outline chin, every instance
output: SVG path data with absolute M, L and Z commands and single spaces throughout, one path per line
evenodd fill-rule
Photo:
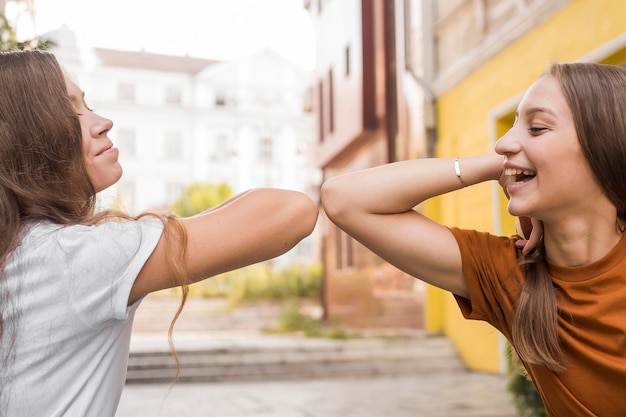
M 99 193 L 107 189 L 114 184 L 102 185 L 103 184 L 98 185 L 98 183 L 95 187 L 96 193 Z
M 98 193 L 105 190 L 115 184 L 119 181 L 122 175 L 122 173 L 120 169 L 120 173 L 105 179 L 101 179 L 100 181 L 94 181 L 93 184 L 96 191 Z
M 509 203 L 508 207 L 507 205 L 507 210 L 510 215 L 517 217 L 531 217 L 529 212 L 521 207 L 517 206 L 513 204 Z

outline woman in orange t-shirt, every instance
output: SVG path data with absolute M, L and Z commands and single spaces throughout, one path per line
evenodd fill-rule
M 462 158 L 444 158 L 403 161 L 331 178 L 322 187 L 323 208 L 334 223 L 386 260 L 411 275 L 454 293 L 466 317 L 490 322 L 510 340 L 537 387 L 551 416 L 607 416 L 626 415 L 626 401 L 621 384 L 626 378 L 626 264 L 622 255 L 626 249 L 624 235 L 626 220 L 626 68 L 587 63 L 553 64 L 526 92 L 518 106 L 514 125 L 496 144 L 495 153 Z M 413 209 L 426 199 L 489 180 L 498 180 L 509 197 L 508 211 L 513 215 L 533 219 L 534 232 L 529 241 L 452 228 L 436 223 Z

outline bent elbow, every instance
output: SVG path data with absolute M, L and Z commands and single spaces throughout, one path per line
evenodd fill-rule
M 335 223 L 339 222 L 342 215 L 345 211 L 345 207 L 347 203 L 345 200 L 346 193 L 342 188 L 340 182 L 336 179 L 330 179 L 323 183 L 320 191 L 321 203 L 326 216 Z
M 316 203 L 307 195 L 304 193 L 298 192 L 294 194 L 294 200 L 291 206 L 300 237 L 300 239 L 307 237 L 312 233 L 316 225 L 319 213 L 319 209 Z

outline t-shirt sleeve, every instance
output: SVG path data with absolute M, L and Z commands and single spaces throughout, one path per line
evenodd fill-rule
M 459 246 L 461 253 L 463 270 L 470 294 L 469 299 L 457 296 L 455 298 L 465 318 L 486 321 L 506 335 L 509 335 L 514 312 L 513 308 L 518 296 L 520 287 L 521 268 L 518 259 L 518 250 L 514 244 L 515 240 L 511 238 L 492 235 L 487 233 L 455 228 L 450 228 Z
M 122 320 L 128 317 L 129 310 L 127 306 L 129 294 L 138 274 L 158 243 L 164 227 L 160 220 L 152 218 L 138 221 L 109 221 L 96 226 L 72 226 L 61 228 L 57 237 L 58 251 L 61 255 L 60 264 L 67 270 L 61 275 L 63 278 L 64 292 L 73 309 L 80 318 L 90 326 L 98 326 L 111 320 Z

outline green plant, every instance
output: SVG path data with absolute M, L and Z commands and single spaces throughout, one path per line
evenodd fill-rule
M 527 376 L 521 367 L 521 363 L 510 345 L 507 347 L 509 362 L 509 378 L 508 389 L 513 395 L 516 408 L 520 417 L 549 417 L 544 405 L 532 381 Z
M 301 332 L 308 337 L 322 337 L 336 339 L 346 339 L 355 336 L 350 334 L 336 322 L 326 325 L 321 319 L 317 319 L 305 314 L 301 313 L 299 304 L 295 300 L 290 300 L 283 305 L 280 313 L 278 325 L 276 329 L 270 329 L 269 331 L 275 333 L 282 333 Z
M 4 12 L 0 11 L 0 50 L 4 51 L 25 50 L 33 50 L 37 49 L 42 50 L 46 50 L 57 45 L 52 40 L 41 38 L 37 35 L 35 38 L 23 40 L 18 40 L 16 31 Z
M 188 185 L 184 188 L 179 199 L 172 204 L 172 210 L 177 214 L 184 217 L 192 216 L 218 205 L 230 198 L 233 194 L 232 188 L 228 184 L 224 183 L 215 184 L 213 183 L 200 183 L 196 182 Z
M 302 314 L 300 311 L 299 304 L 293 301 L 289 301 L 284 304 L 281 309 L 278 326 L 275 330 L 280 333 L 301 331 L 308 335 L 316 335 L 320 334 L 322 325 L 321 321 L 315 319 L 307 315 Z
M 279 271 L 273 271 L 268 263 L 254 265 L 225 273 L 197 283 L 190 286 L 190 297 L 226 297 L 234 304 L 245 301 L 266 300 L 278 301 L 296 298 L 316 299 L 320 297 L 322 270 L 321 265 L 292 265 Z
M 514 402 L 520 416 L 523 417 L 549 417 L 541 399 L 532 382 L 525 376 L 518 373 L 511 375 L 508 386 L 509 391 L 513 393 L 514 397 Z

